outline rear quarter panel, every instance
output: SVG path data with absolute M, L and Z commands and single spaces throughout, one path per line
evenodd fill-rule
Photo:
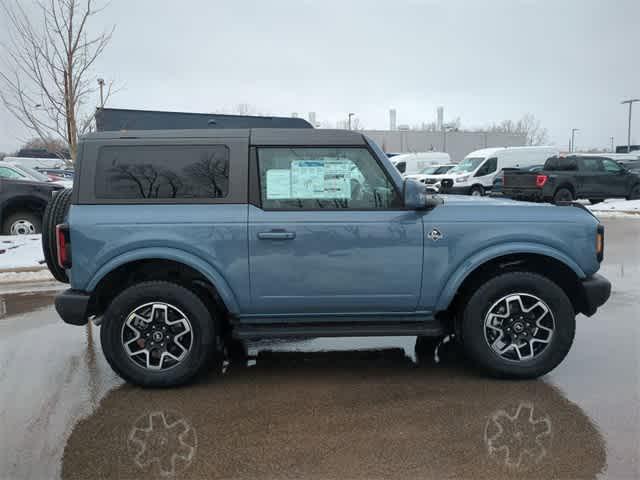
M 70 273 L 71 288 L 91 291 L 104 276 L 122 264 L 137 260 L 158 258 L 179 261 L 196 269 L 216 285 L 231 311 L 237 311 L 242 304 L 249 301 L 247 223 L 248 205 L 201 204 L 197 205 L 72 205 L 69 216 L 73 261 Z

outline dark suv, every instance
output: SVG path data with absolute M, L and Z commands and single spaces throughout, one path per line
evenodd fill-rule
M 42 229 L 42 217 L 46 207 L 54 192 L 62 190 L 62 186 L 49 182 L 36 180 L 12 165 L 4 165 L 0 161 L 0 222 L 3 235 L 24 235 L 40 233 Z

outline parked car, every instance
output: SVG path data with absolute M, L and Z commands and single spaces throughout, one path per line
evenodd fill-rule
M 427 185 L 432 189 L 437 190 L 441 179 L 444 178 L 445 174 L 455 166 L 454 164 L 450 164 L 446 165 L 436 165 L 427 167 L 423 169 L 417 174 L 405 175 L 405 178 L 411 178 Z
M 33 169 L 36 168 L 63 168 L 67 162 L 63 159 L 57 158 L 48 158 L 26 157 L 5 157 L 3 161 L 9 162 L 14 164 Z
M 49 175 L 38 170 L 10 162 L 2 161 L 0 165 L 3 169 L 4 175 L 6 178 L 27 179 L 39 182 L 51 182 L 56 183 L 65 188 L 72 188 L 74 182 L 53 175 Z
M 537 172 L 510 171 L 505 173 L 503 191 L 504 195 L 518 199 L 559 203 L 572 201 L 578 199 L 589 199 L 591 203 L 598 203 L 607 198 L 619 198 L 636 199 L 640 198 L 640 175 L 630 171 L 611 159 L 603 157 L 579 155 L 572 155 L 564 157 L 553 157 L 547 160 L 542 170 Z
M 576 313 L 591 315 L 610 297 L 610 283 L 597 273 L 603 257 L 604 228 L 584 206 L 525 205 L 515 201 L 427 195 L 423 184 L 402 177 L 377 145 L 359 132 L 340 130 L 269 129 L 101 132 L 81 139 L 75 188 L 57 194 L 47 209 L 43 246 L 47 263 L 57 280 L 71 282 L 70 289 L 56 296 L 57 313 L 69 324 L 84 325 L 93 317 L 100 325 L 101 348 L 113 369 L 127 381 L 146 386 L 166 386 L 185 383 L 222 356 L 222 346 L 238 340 L 288 337 L 403 335 L 440 338 L 454 333 L 475 365 L 498 377 L 529 378 L 546 374 L 563 360 L 573 342 Z M 354 165 L 363 179 L 360 188 L 351 188 Z
M 394 156 L 391 163 L 397 168 L 400 173 L 406 175 L 419 173 L 420 171 L 429 166 L 436 165 L 444 165 L 452 163 L 450 157 L 447 153 L 439 152 L 421 152 L 417 153 L 407 153 Z
M 62 190 L 62 186 L 48 181 L 45 176 L 45 181 L 35 179 L 28 176 L 17 167 L 0 161 L 0 222 L 2 234 L 7 235 L 24 235 L 40 233 L 42 229 L 42 217 L 48 202 L 55 191 Z
M 72 181 L 74 174 L 74 169 L 64 169 L 44 168 L 40 168 L 36 167 L 35 170 L 47 175 L 59 178 L 65 180 Z
M 505 168 L 500 171 L 495 177 L 491 191 L 491 196 L 499 196 L 503 194 L 502 190 L 504 177 L 505 172 L 518 171 L 523 171 L 536 172 L 541 170 L 545 165 L 536 165 L 522 169 L 514 168 Z
M 481 196 L 492 189 L 494 180 L 497 173 L 506 168 L 524 168 L 544 163 L 546 159 L 559 153 L 556 147 L 533 146 L 525 147 L 489 148 L 475 151 L 467 155 L 464 160 L 448 172 L 447 178 L 441 181 L 441 193 L 466 194 Z

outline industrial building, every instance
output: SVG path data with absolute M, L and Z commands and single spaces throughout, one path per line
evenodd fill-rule
M 525 145 L 525 135 L 491 132 L 443 131 L 399 130 L 364 130 L 363 132 L 382 147 L 385 152 L 394 153 L 437 151 L 449 153 L 452 160 L 457 163 L 469 153 L 475 150 L 488 147 L 497 147 L 520 146 Z

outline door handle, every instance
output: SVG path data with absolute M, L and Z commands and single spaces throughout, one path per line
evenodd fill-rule
M 259 239 L 268 240 L 290 240 L 295 239 L 296 235 L 295 232 L 291 232 L 282 230 L 270 230 L 272 231 L 260 232 L 257 235 Z

